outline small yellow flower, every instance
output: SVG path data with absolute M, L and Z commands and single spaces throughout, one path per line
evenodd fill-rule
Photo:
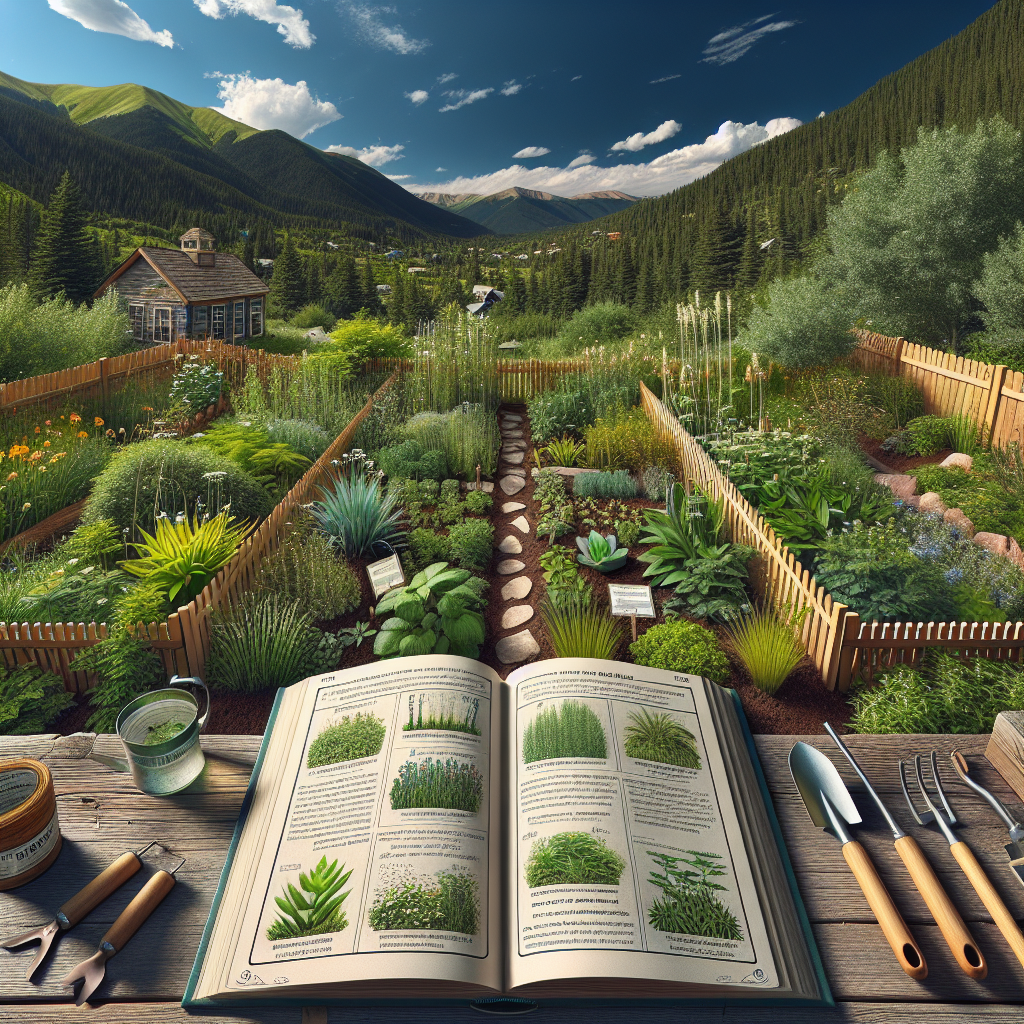
M 51 446 L 51 442 L 48 440 L 43 442 L 43 446 L 44 448 L 48 448 Z
M 25 502 L 22 507 L 22 512 L 24 512 L 30 509 L 31 507 L 31 502 Z
M 88 435 L 89 436 L 87 432 L 83 430 L 84 431 L 79 431 L 77 435 L 78 438 L 88 438 Z

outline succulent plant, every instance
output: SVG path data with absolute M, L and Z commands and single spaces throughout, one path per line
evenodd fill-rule
M 628 548 L 618 549 L 616 536 L 613 532 L 605 537 L 595 530 L 591 530 L 589 538 L 577 537 L 576 542 L 581 553 L 576 557 L 580 563 L 603 573 L 614 571 L 622 568 L 628 555 Z

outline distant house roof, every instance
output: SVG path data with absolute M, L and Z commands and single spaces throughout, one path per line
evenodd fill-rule
M 140 259 L 148 263 L 178 294 L 184 303 L 199 303 L 234 297 L 266 295 L 270 290 L 267 284 L 247 268 L 241 260 L 232 254 L 220 252 L 216 253 L 214 266 L 197 265 L 187 253 L 179 249 L 144 246 L 139 248 L 120 265 L 98 288 L 95 295 L 100 297 L 123 274 Z M 206 234 L 199 229 L 192 229 L 200 239 Z
M 189 240 L 193 239 L 211 241 L 215 240 L 213 235 L 204 229 L 196 227 L 188 230 L 179 238 L 182 240 Z M 244 232 L 242 234 L 248 234 Z
M 504 293 L 489 287 L 483 297 L 483 301 L 472 303 L 466 306 L 467 310 L 472 314 L 478 315 L 482 316 L 495 304 L 503 299 Z M 478 286 L 474 290 L 474 296 L 479 294 L 477 290 Z

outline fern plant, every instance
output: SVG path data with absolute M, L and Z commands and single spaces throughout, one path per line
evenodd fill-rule
M 271 941 L 330 933 L 343 930 L 348 924 L 346 916 L 340 907 L 352 891 L 339 892 L 351 876 L 352 870 L 345 872 L 343 863 L 339 868 L 337 858 L 329 867 L 325 855 L 314 869 L 300 875 L 299 889 L 290 883 L 285 886 L 284 895 L 275 898 L 275 902 L 282 912 L 266 931 L 267 939 Z

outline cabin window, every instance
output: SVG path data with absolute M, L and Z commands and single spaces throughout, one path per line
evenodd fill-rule
M 254 299 L 250 301 L 250 337 L 257 337 L 263 335 L 263 314 L 262 299 Z
M 209 330 L 208 315 L 208 307 L 204 306 L 193 307 L 192 313 L 193 317 L 192 328 L 192 332 L 193 336 L 203 335 L 207 334 Z
M 169 307 L 157 307 L 154 311 L 154 336 L 153 340 L 158 343 L 169 343 L 171 340 L 171 311 Z
M 145 306 L 133 304 L 129 306 L 129 314 L 132 333 L 132 337 L 136 340 L 144 340 L 145 336 Z
M 242 338 L 245 334 L 245 305 L 244 301 L 234 302 L 233 315 L 233 336 L 236 338 Z
M 212 306 L 212 337 L 215 339 L 223 340 L 225 335 L 225 305 Z

